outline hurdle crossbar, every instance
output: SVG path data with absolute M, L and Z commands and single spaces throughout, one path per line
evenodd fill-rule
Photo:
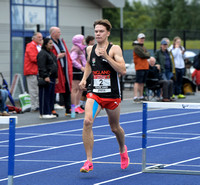
M 143 118 L 142 137 L 142 172 L 149 173 L 158 173 L 175 174 L 194 175 L 200 175 L 200 171 L 188 170 L 183 170 L 169 169 L 165 169 L 168 165 L 165 166 L 164 164 L 159 164 L 147 167 L 146 166 L 146 157 L 147 139 L 147 112 L 148 108 L 165 108 L 182 109 L 200 109 L 200 104 L 198 103 L 168 103 L 150 102 L 144 102 L 143 105 Z
M 14 164 L 15 148 L 15 125 L 16 125 L 18 120 L 17 117 L 18 116 L 0 116 L 0 124 L 9 124 L 9 142 L 8 159 L 8 185 L 13 185 L 14 169 Z

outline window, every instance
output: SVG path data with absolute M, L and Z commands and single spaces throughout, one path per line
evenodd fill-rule
M 45 5 L 45 0 L 24 0 L 24 4 L 29 5 Z
M 20 73 L 23 77 L 24 51 L 24 47 L 26 43 L 27 38 L 31 38 L 33 34 L 36 30 L 37 29 L 37 25 L 40 25 L 40 32 L 42 32 L 44 38 L 45 37 L 50 34 L 49 33 L 49 28 L 52 26 L 58 26 L 58 0 L 10 0 L 11 4 L 10 14 L 11 20 L 11 52 L 11 72 L 12 70 L 11 78 L 11 80 L 15 73 Z
M 23 28 L 23 6 L 12 6 L 12 17 L 11 15 L 12 19 L 12 29 L 15 30 L 22 30 Z
M 36 27 L 36 25 L 40 24 L 40 30 L 43 31 L 47 30 L 52 26 L 57 26 L 58 20 L 57 5 L 58 0 L 12 0 L 11 10 L 12 26 L 12 30 L 26 30 L 35 31 Z
M 34 30 L 36 29 L 36 25 L 38 24 L 40 25 L 40 29 L 41 31 L 46 29 L 45 14 L 45 8 L 41 7 L 37 7 L 25 6 L 24 14 L 25 16 L 25 30 Z

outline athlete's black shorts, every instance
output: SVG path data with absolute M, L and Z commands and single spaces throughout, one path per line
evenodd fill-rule
M 82 80 L 83 74 L 83 72 L 81 70 L 74 67 L 73 68 L 73 80 Z
M 147 78 L 148 72 L 148 70 L 136 70 L 136 83 L 145 83 Z

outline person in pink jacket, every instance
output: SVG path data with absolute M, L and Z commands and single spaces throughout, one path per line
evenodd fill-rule
M 28 89 L 29 95 L 30 93 L 31 103 L 31 109 L 32 111 L 36 111 L 39 110 L 39 106 L 38 89 L 38 82 L 37 78 L 38 72 L 37 60 L 37 56 L 41 49 L 41 46 L 43 42 L 43 37 L 41 33 L 39 32 L 35 32 L 32 38 L 32 41 L 26 45 L 25 55 L 24 60 L 24 74 L 26 77 Z
M 82 91 L 79 87 L 79 84 L 82 78 L 86 63 L 85 51 L 86 45 L 84 44 L 85 40 L 84 36 L 80 34 L 73 36 L 72 41 L 73 45 L 71 49 L 70 54 L 72 60 L 73 68 L 73 75 L 72 88 L 71 99 L 71 103 L 75 105 L 75 112 L 78 113 L 84 113 L 84 111 L 80 106 L 80 100 L 82 95 L 83 89 Z
M 195 81 L 196 84 L 198 88 L 198 91 L 200 91 L 200 70 L 195 69 L 193 73 L 192 74 L 192 80 Z

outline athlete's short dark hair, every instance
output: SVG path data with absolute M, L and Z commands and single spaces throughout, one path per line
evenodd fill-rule
M 112 26 L 110 22 L 108 22 L 110 21 L 106 19 L 103 19 L 95 21 L 93 25 L 95 29 L 96 24 L 97 25 L 102 25 L 106 27 L 107 31 L 109 31 L 110 32 L 112 28 Z

